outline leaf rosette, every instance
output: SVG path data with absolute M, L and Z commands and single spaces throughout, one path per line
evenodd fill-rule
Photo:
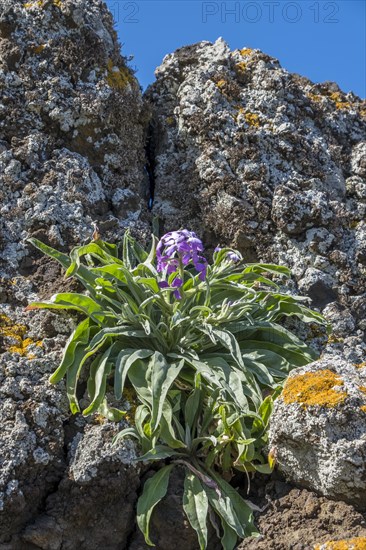
M 184 230 L 168 233 L 158 243 L 155 237 L 148 253 L 126 231 L 121 247 L 99 240 L 74 248 L 68 256 L 34 239 L 29 240 L 35 247 L 61 263 L 68 277 L 74 277 L 85 287 L 86 293 L 62 293 L 54 295 L 49 301 L 32 303 L 28 308 L 75 310 L 84 316 L 69 338 L 59 366 L 49 380 L 55 384 L 65 377 L 67 393 L 72 413 L 80 412 L 77 389 L 82 376 L 86 375 L 89 403 L 81 414 L 99 413 L 116 422 L 125 416 L 125 412 L 109 405 L 106 398 L 107 387 L 113 386 L 115 400 L 120 402 L 126 388 L 133 389 L 138 403 L 133 424 L 120 432 L 116 438 L 134 437 L 142 450 L 139 460 L 166 462 L 146 483 L 137 507 L 137 520 L 148 544 L 153 545 L 149 532 L 149 521 L 154 507 L 166 494 L 171 470 L 175 466 L 185 468 L 183 507 L 189 521 L 196 532 L 201 549 L 207 548 L 207 525 L 211 520 L 225 550 L 234 548 L 238 538 L 256 535 L 251 507 L 227 481 L 235 471 L 270 473 L 271 467 L 263 453 L 273 402 L 290 370 L 313 361 L 318 356 L 281 322 L 285 317 L 294 316 L 306 323 L 324 324 L 323 316 L 305 306 L 304 299 L 279 292 L 278 284 L 291 275 L 287 268 L 271 264 L 245 263 L 240 253 L 229 248 L 216 248 L 210 265 L 203 255 L 203 245 L 193 232 Z

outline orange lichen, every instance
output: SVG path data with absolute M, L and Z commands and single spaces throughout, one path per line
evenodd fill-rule
M 259 127 L 260 125 L 259 119 L 258 115 L 253 113 L 248 112 L 244 114 L 245 120 L 249 126 L 254 127 Z
M 248 56 L 254 51 L 250 48 L 244 48 L 240 50 L 240 54 L 243 56 Z
M 343 386 L 343 381 L 337 374 L 327 369 L 315 372 L 310 372 L 291 377 L 286 382 L 282 394 L 283 399 L 286 404 L 295 403 L 300 403 L 304 408 L 311 406 L 334 407 L 344 402 L 348 393 L 334 389 L 335 386 Z
M 360 410 L 365 413 L 366 413 L 366 405 L 362 405 L 361 407 L 360 405 Z
M 318 544 L 314 546 L 314 550 L 366 550 L 366 537 L 358 537 L 356 538 L 348 539 L 344 539 L 336 541 L 329 541 L 323 544 Z
M 133 77 L 130 71 L 127 67 L 116 67 L 113 62 L 110 58 L 107 65 L 107 74 L 106 78 L 107 82 L 110 87 L 115 89 L 122 90 L 129 84 L 133 81 Z
M 16 353 L 22 356 L 27 356 L 28 359 L 35 359 L 35 354 L 28 354 L 28 348 L 33 345 L 41 348 L 43 344 L 42 341 L 35 341 L 30 338 L 25 338 L 25 335 L 28 329 L 25 325 L 17 324 L 13 323 L 9 317 L 3 314 L 0 314 L 0 335 L 4 338 L 9 339 L 12 343 L 5 348 L 11 353 Z

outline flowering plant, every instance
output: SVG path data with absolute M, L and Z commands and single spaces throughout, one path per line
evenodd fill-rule
M 224 550 L 234 549 L 238 538 L 256 535 L 250 505 L 228 483 L 235 470 L 246 472 L 269 472 L 272 468 L 261 451 L 266 442 L 267 428 L 273 401 L 290 369 L 314 361 L 315 353 L 279 322 L 285 316 L 296 316 L 305 322 L 323 323 L 323 317 L 304 306 L 303 299 L 280 293 L 275 280 L 290 276 L 288 268 L 267 264 L 245 264 L 239 252 L 228 248 L 216 249 L 210 266 L 203 255 L 203 244 L 193 232 L 183 230 L 166 233 L 158 243 L 154 237 L 149 254 L 128 233 L 124 235 L 121 258 L 119 247 L 98 240 L 72 250 L 69 257 L 34 239 L 30 241 L 44 253 L 59 261 L 66 270 L 66 277 L 75 276 L 84 286 L 87 294 L 63 293 L 54 295 L 49 301 L 33 303 L 28 308 L 72 309 L 81 312 L 85 317 L 70 336 L 60 365 L 50 380 L 54 384 L 66 376 L 67 392 L 72 413 L 80 412 L 76 389 L 83 369 L 88 373 L 87 389 L 90 403 L 83 411 L 84 416 L 98 411 L 110 419 L 121 420 L 126 413 L 106 402 L 107 384 L 113 384 L 115 402 L 120 401 L 127 386 L 135 391 L 138 403 L 133 424 L 121 431 L 117 438 L 133 437 L 137 439 L 141 450 L 140 460 L 165 461 L 165 465 L 146 482 L 137 506 L 137 522 L 150 546 L 149 521 L 154 507 L 166 494 L 170 472 L 174 466 L 185 468 L 183 507 L 190 523 L 196 531 L 201 549 L 207 548 L 209 520 L 220 538 Z

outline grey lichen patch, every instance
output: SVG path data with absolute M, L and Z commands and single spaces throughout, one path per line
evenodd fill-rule
M 137 451 L 134 442 L 130 440 L 125 440 L 120 442 L 115 445 L 112 444 L 112 437 L 118 433 L 118 428 L 112 429 L 110 423 L 102 426 L 91 426 L 82 434 L 80 434 L 73 440 L 70 451 L 70 474 L 75 482 L 81 484 L 89 482 L 94 478 L 100 475 L 100 468 L 104 468 L 106 462 L 121 466 L 131 465 L 137 457 Z
M 94 221 L 106 221 L 103 237 L 114 238 L 133 222 L 137 229 L 146 227 L 138 219 L 145 202 L 141 194 L 141 186 L 144 179 L 144 141 L 145 126 L 141 93 L 135 78 L 120 53 L 111 16 L 101 0 L 45 0 L 28 2 L 1 0 L 2 33 L 7 37 L 0 37 L 0 89 L 4 90 L 0 107 L 2 114 L 0 124 L 0 199 L 1 204 L 0 235 L 2 246 L 0 257 L 7 266 L 15 268 L 27 262 L 28 249 L 25 245 L 25 237 L 36 234 L 55 246 L 62 247 L 82 242 L 91 237 Z M 135 199 L 129 203 L 131 209 L 114 213 L 109 201 L 118 189 L 127 190 Z M 37 37 L 32 31 L 37 27 Z

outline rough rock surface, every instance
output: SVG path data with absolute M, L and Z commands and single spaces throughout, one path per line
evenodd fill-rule
M 44 298 L 73 284 L 64 282 L 58 266 L 29 249 L 25 239 L 31 235 L 65 250 L 90 238 L 95 221 L 105 239 L 117 239 L 127 225 L 144 234 L 147 187 L 144 146 L 148 108 L 144 107 L 139 86 L 120 54 L 110 14 L 100 0 L 0 0 L 0 421 L 0 550 L 49 550 L 145 548 L 133 520 L 141 473 L 130 463 L 135 454 L 132 446 L 111 447 L 111 438 L 116 429 L 108 423 L 69 417 L 63 384 L 53 388 L 46 381 L 60 359 L 61 350 L 77 319 L 48 312 L 24 313 L 24 306 L 38 297 Z M 229 243 L 240 248 L 248 258 L 281 262 L 293 268 L 300 291 L 309 295 L 333 323 L 332 349 L 336 355 L 344 337 L 346 358 L 361 362 L 365 349 L 365 236 L 366 184 L 364 107 L 356 96 L 343 94 L 334 84 L 317 85 L 281 69 L 277 61 L 260 52 L 248 50 L 230 52 L 223 40 L 184 48 L 166 58 L 147 97 L 153 111 L 149 172 L 155 183 L 155 210 L 166 230 L 182 225 L 198 231 L 208 245 Z M 174 480 L 165 500 L 156 508 L 151 530 L 161 550 L 195 545 L 196 538 L 183 516 L 180 505 L 181 486 Z M 343 503 L 335 503 L 334 522 L 320 520 L 309 527 L 319 530 L 322 537 L 341 534 L 334 526 L 347 509 Z M 355 511 L 344 525 L 352 536 L 365 535 L 354 523 L 362 521 Z M 273 533 L 281 532 L 281 510 L 273 520 Z M 306 492 L 300 491 L 297 510 L 301 511 Z M 328 511 L 328 501 L 323 498 L 321 508 Z M 267 531 L 268 549 L 274 540 Z
M 0 188 L 1 216 L 0 226 L 1 258 L 9 268 L 26 267 L 29 263 L 23 239 L 32 234 L 58 247 L 65 247 L 89 239 L 93 231 L 93 222 L 99 222 L 103 236 L 121 235 L 121 230 L 132 222 L 136 223 L 145 200 L 143 105 L 139 85 L 121 55 L 110 14 L 101 0 L 47 0 L 24 2 L 20 0 L 1 0 L 0 5 Z
M 130 464 L 134 448 L 110 448 L 111 426 L 90 426 L 81 418 L 70 419 L 63 382 L 54 388 L 47 379 L 58 364 L 63 346 L 77 319 L 68 316 L 42 312 L 25 314 L 23 307 L 38 297 L 48 298 L 55 292 L 74 287 L 63 281 L 61 269 L 26 245 L 26 237 L 35 236 L 57 248 L 66 250 L 91 238 L 96 222 L 104 239 L 118 239 L 127 225 L 142 233 L 147 227 L 143 219 L 148 184 L 144 172 L 146 117 L 139 86 L 121 54 L 110 14 L 101 0 L 0 0 L 0 420 L 0 550 L 79 548 L 122 548 L 134 526 L 134 510 L 139 482 L 138 472 Z
M 249 261 L 262 260 L 284 264 L 292 268 L 300 292 L 310 296 L 314 307 L 327 308 L 326 314 L 334 324 L 334 339 L 353 337 L 348 343 L 350 358 L 360 362 L 365 355 L 366 271 L 366 168 L 365 164 L 366 138 L 366 104 L 351 93 L 345 95 L 335 83 L 314 84 L 305 78 L 282 69 L 278 61 L 259 51 L 247 49 L 230 51 L 223 39 L 214 43 L 204 42 L 182 48 L 167 56 L 156 72 L 156 81 L 147 92 L 153 112 L 151 152 L 155 160 L 155 200 L 154 213 L 160 216 L 166 230 L 182 226 L 197 230 L 208 244 L 229 244 L 238 247 Z
M 271 421 L 269 445 L 276 458 L 279 467 L 288 479 L 295 483 L 335 499 L 345 500 L 366 511 L 366 369 L 329 355 L 316 362 L 293 371 L 286 382 L 281 396 L 276 400 L 274 412 Z
M 55 493 L 50 495 L 47 500 L 45 513 L 37 517 L 36 521 L 25 529 L 20 540 L 27 544 L 32 544 L 39 548 L 57 550 L 61 549 L 70 550 L 77 548 L 86 548 L 97 550 L 101 548 L 116 549 L 124 548 L 131 532 L 134 528 L 137 492 L 140 482 L 138 469 L 131 466 L 131 462 L 137 456 L 132 442 L 128 441 L 119 446 L 112 446 L 111 438 L 119 430 L 108 425 L 90 426 L 83 434 L 79 434 L 73 439 L 70 451 L 68 477 L 64 477 Z
M 350 505 L 343 502 L 335 502 L 304 489 L 295 488 L 279 479 L 272 479 L 269 483 L 255 489 L 257 501 L 262 511 L 255 513 L 257 526 L 262 536 L 259 538 L 243 540 L 237 550 L 319 550 L 318 545 L 325 544 L 331 541 L 348 539 L 357 537 L 360 542 L 360 546 L 355 548 L 364 548 L 366 532 L 366 526 L 365 515 L 357 511 Z M 337 546 L 325 546 L 324 550 L 349 549 L 349 545 Z

